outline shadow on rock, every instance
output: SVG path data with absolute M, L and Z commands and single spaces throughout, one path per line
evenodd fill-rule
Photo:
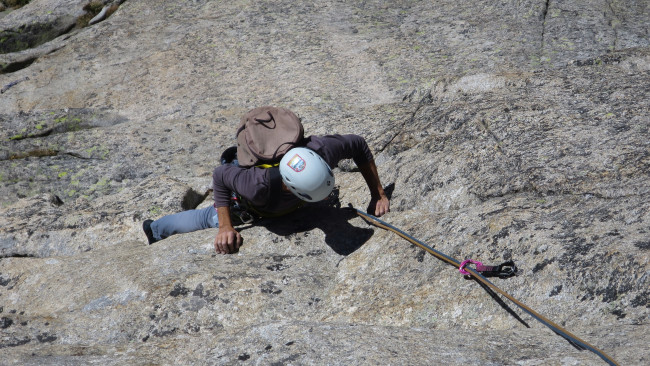
M 325 233 L 325 241 L 338 255 L 349 255 L 358 249 L 373 236 L 374 230 L 370 228 L 362 228 L 351 225 L 348 221 L 358 216 L 355 212 L 349 209 L 340 207 L 338 196 L 328 203 L 321 202 L 308 205 L 291 214 L 278 218 L 261 220 L 256 224 L 264 227 L 271 232 L 277 235 L 286 236 L 302 232 L 306 232 L 317 228 L 321 230 Z
M 276 235 L 285 236 L 310 231 L 317 228 L 325 233 L 325 241 L 338 255 L 349 255 L 358 249 L 374 235 L 374 228 L 361 228 L 351 225 L 348 221 L 358 216 L 354 210 L 347 208 L 341 208 L 338 188 L 335 188 L 330 197 L 323 201 L 309 204 L 302 208 L 290 214 L 277 218 L 261 219 L 254 224 L 263 227 Z M 390 200 L 395 187 L 394 182 L 383 188 L 386 194 Z M 252 226 L 238 227 L 240 231 Z
M 262 220 L 258 224 L 277 235 L 285 236 L 302 232 L 306 232 L 317 228 L 322 230 L 325 234 L 325 241 L 338 255 L 348 255 L 352 253 L 362 246 L 374 233 L 374 229 L 354 227 L 348 221 L 357 216 L 353 211 L 347 209 L 334 207 L 329 207 L 307 206 L 291 214 L 275 220 L 272 219 Z

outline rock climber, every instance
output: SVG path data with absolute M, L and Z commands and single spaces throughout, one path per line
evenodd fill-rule
M 373 156 L 364 138 L 357 135 L 337 135 L 313 136 L 306 137 L 301 146 L 293 148 L 285 154 L 277 167 L 266 168 L 256 167 L 244 168 L 237 165 L 235 147 L 226 150 L 221 160 L 222 164 L 214 169 L 213 180 L 214 204 L 202 209 L 189 210 L 163 217 L 154 221 L 146 220 L 142 225 L 150 244 L 178 233 L 186 233 L 202 229 L 215 228 L 219 229 L 214 242 L 215 251 L 220 254 L 236 253 L 242 243 L 242 237 L 233 225 L 233 212 L 241 206 L 247 215 L 262 217 L 272 217 L 281 216 L 297 209 L 306 202 L 316 202 L 327 198 L 333 190 L 335 181 L 332 170 L 342 159 L 353 159 L 366 182 L 371 196 L 368 211 L 379 217 L 390 211 L 390 202 L 381 184 Z M 233 208 L 233 199 L 237 204 L 237 208 Z

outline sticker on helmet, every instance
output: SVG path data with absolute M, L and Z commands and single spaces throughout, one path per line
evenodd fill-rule
M 292 169 L 297 172 L 300 172 L 305 169 L 306 163 L 304 159 L 302 158 L 297 154 L 296 154 L 288 161 L 287 165 Z

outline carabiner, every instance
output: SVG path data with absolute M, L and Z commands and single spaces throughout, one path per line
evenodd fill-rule
M 464 275 L 471 275 L 471 273 L 464 270 L 464 268 L 468 263 L 472 263 L 478 266 L 482 266 L 483 265 L 481 262 L 469 259 L 468 260 L 464 260 L 461 264 L 459 268 L 459 272 Z

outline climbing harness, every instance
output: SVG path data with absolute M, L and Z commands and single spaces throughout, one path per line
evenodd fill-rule
M 303 206 L 305 202 L 301 201 L 292 207 L 287 208 L 285 211 L 272 213 L 256 208 L 245 199 L 232 190 L 230 200 L 230 206 L 231 217 L 235 225 L 244 224 L 252 224 L 257 218 L 268 218 L 281 216 L 289 213 Z M 281 192 L 282 178 L 278 167 L 279 163 L 273 164 L 260 164 L 254 167 L 259 168 L 268 169 L 270 188 L 271 192 Z M 233 146 L 226 149 L 222 154 L 220 158 L 221 165 L 230 165 L 239 166 L 237 155 L 237 147 Z M 272 194 L 268 203 L 269 207 L 275 205 L 280 198 L 281 194 Z
M 401 230 L 372 215 L 350 206 L 360 216 L 373 225 L 383 228 L 396 234 L 438 258 L 464 271 L 470 275 L 488 288 L 505 297 L 514 303 L 521 309 L 540 322 L 564 338 L 571 343 L 583 349 L 586 349 L 594 353 L 610 365 L 615 366 L 619 366 L 610 356 L 585 341 L 574 335 L 562 327 L 536 312 L 496 286 L 477 270 L 467 266 L 468 263 L 473 263 L 481 266 L 480 262 L 470 260 L 461 262 L 434 249 Z M 509 266 L 508 261 L 502 265 L 501 270 Z M 516 271 L 513 263 L 512 271 Z
M 231 217 L 239 220 L 243 224 L 250 224 L 256 219 L 247 209 L 243 207 L 240 197 L 234 192 L 231 192 L 230 209 Z

